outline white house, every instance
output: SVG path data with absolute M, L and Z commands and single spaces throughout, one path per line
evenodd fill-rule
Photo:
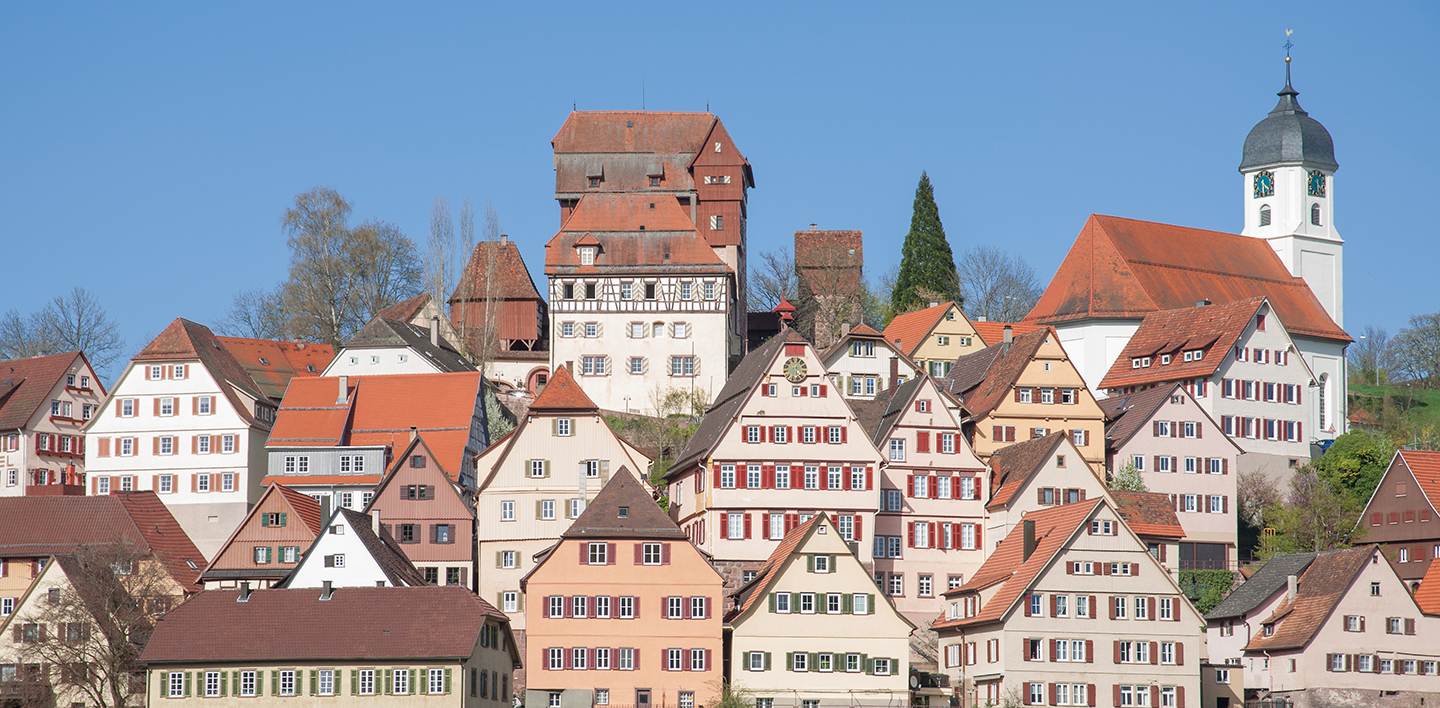
M 14 496 L 48 494 L 84 494 L 84 439 L 82 428 L 99 408 L 106 392 L 83 353 L 79 351 L 0 362 L 0 475 L 0 496 Z
M 915 378 L 919 369 L 916 363 L 898 350 L 883 335 L 867 325 L 859 323 L 821 354 L 821 360 L 830 376 L 834 389 L 846 399 L 873 400 L 879 392 L 887 390 Z
M 417 586 L 426 585 L 423 575 L 411 562 L 391 535 L 379 524 L 378 517 L 342 508 L 337 510 L 290 575 L 279 587 L 294 588 L 346 587 Z
M 344 375 L 348 376 L 443 373 L 477 370 L 443 335 L 441 318 L 435 317 L 425 328 L 399 320 L 376 317 L 344 344 L 322 375 L 327 377 Z

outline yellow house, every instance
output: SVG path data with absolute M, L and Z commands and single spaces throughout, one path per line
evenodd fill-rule
M 791 531 L 773 553 L 757 577 L 732 595 L 735 608 L 726 618 L 731 683 L 754 693 L 756 708 L 807 708 L 820 705 L 879 706 L 905 705 L 908 701 L 909 637 L 915 626 L 882 594 L 832 521 L 821 513 Z
M 1104 413 L 1051 328 L 1044 328 L 1017 336 L 1006 333 L 1000 342 L 957 360 L 944 382 L 947 393 L 960 397 L 971 416 L 966 432 L 977 455 L 988 462 L 991 454 L 1008 445 L 1062 431 L 1068 432 L 1075 446 L 1094 472 L 1102 477 L 1105 458 Z
M 944 302 L 928 308 L 895 316 L 882 334 L 895 348 L 915 362 L 923 370 L 937 378 L 948 374 L 956 359 L 983 349 L 986 345 L 978 335 L 975 327 L 954 302 Z

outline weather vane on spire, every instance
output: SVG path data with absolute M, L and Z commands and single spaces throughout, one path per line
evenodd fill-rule
M 1283 46 L 1286 50 L 1286 56 L 1285 60 L 1287 64 L 1291 62 L 1290 51 L 1293 46 L 1292 42 L 1290 41 L 1290 37 L 1293 33 L 1293 30 L 1287 28 L 1286 33 L 1287 41 Z

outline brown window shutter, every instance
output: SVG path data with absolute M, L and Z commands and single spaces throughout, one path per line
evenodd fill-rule
M 1050 649 L 1050 661 L 1053 662 L 1057 661 L 1057 639 L 1049 639 Z M 1053 698 L 1052 701 L 1053 704 Z
M 1016 403 L 1021 401 L 1020 387 L 1016 387 L 1013 391 L 1013 399 Z
M 155 416 L 160 416 L 160 400 L 157 396 L 157 398 L 153 399 L 153 407 Z
M 1065 562 L 1065 570 L 1067 575 L 1074 575 L 1074 563 L 1069 561 Z
M 1159 424 L 1158 426 L 1159 421 L 1152 421 L 1152 437 L 1159 437 Z
M 1121 664 L 1121 642 L 1118 640 L 1112 640 L 1113 658 L 1113 664 Z
M 1151 641 L 1149 649 L 1150 664 L 1158 664 L 1158 642 Z M 1153 603 L 1153 598 L 1151 598 L 1151 602 Z
M 1092 595 L 1091 594 L 1089 603 L 1091 608 L 1089 618 L 1094 619 L 1098 617 L 1098 596 Z
M 1203 438 L 1203 427 L 1204 429 L 1203 421 L 1195 421 L 1196 431 L 1196 438 L 1198 439 Z
M 1171 463 L 1170 470 L 1173 474 L 1179 472 L 1178 463 L 1178 456 L 1171 456 Z
M 159 454 L 160 444 L 160 440 L 159 436 L 155 436 L 157 437 L 152 438 L 152 454 L 157 455 Z
M 1130 571 L 1132 577 L 1138 576 L 1139 567 L 1140 567 L 1138 563 L 1130 563 Z M 1151 598 L 1152 605 L 1150 605 L 1152 617 L 1153 619 L 1153 598 Z
M 1176 665 L 1184 665 L 1184 642 L 1176 642 L 1175 650 L 1176 656 Z
M 1148 619 L 1154 622 L 1157 618 L 1157 599 L 1151 596 L 1148 600 Z
M 198 454 L 198 436 L 191 436 L 191 443 L 192 441 L 191 450 L 191 454 Z
M 1031 640 L 1027 638 L 1022 641 L 1022 661 L 1030 661 L 1030 653 L 1029 648 Z
M 1032 616 L 1031 609 L 1031 603 L 1030 596 L 1031 595 L 1027 594 L 1021 597 L 1024 604 L 1024 616 L 1028 617 Z
M 1152 685 L 1149 687 L 1150 695 L 1150 700 L 1149 705 L 1154 706 L 1160 706 L 1160 689 L 1158 685 Z
M 198 491 L 198 474 L 191 474 L 191 492 L 194 493 Z
M 213 454 L 215 452 L 220 452 L 220 435 L 210 435 L 211 441 L 210 448 Z
M 1179 421 L 1170 421 L 1170 438 L 1178 438 L 1179 426 Z
M 1051 593 L 1051 600 L 1050 617 L 1056 617 L 1058 614 L 1058 601 L 1059 595 Z
M 1184 686 L 1176 686 L 1177 700 L 1176 708 L 1185 708 L 1184 693 Z
M 1094 659 L 1093 644 L 1093 640 L 1086 639 L 1085 642 L 1085 663 L 1093 663 Z M 1092 610 L 1091 617 L 1095 616 Z
M 1121 690 L 1119 684 L 1112 684 L 1113 691 L 1113 695 L 1114 699 L 1113 706 L 1121 706 Z
M 1050 705 L 1058 705 L 1058 701 L 1057 684 L 1050 682 L 1049 687 Z
M 1109 611 L 1109 619 L 1115 619 L 1115 605 L 1112 596 L 1107 596 L 1107 603 Z M 1118 650 L 1118 644 L 1117 646 L 1117 652 Z
M 1096 699 L 1097 689 L 1095 684 L 1087 684 L 1087 689 L 1088 699 L 1087 704 L 1090 708 L 1094 708 L 1096 705 Z
M 192 397 L 192 415 L 198 415 L 198 404 L 200 397 Z
M 152 476 L 152 487 L 151 491 L 157 492 L 158 494 L 159 489 L 158 480 L 160 475 L 156 474 Z

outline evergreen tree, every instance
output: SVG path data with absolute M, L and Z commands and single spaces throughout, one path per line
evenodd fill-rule
M 928 174 L 923 172 L 915 193 L 911 225 L 903 246 L 900 270 L 891 294 L 891 311 L 897 315 L 927 306 L 931 300 L 951 300 L 963 306 L 952 251 L 944 232 Z

